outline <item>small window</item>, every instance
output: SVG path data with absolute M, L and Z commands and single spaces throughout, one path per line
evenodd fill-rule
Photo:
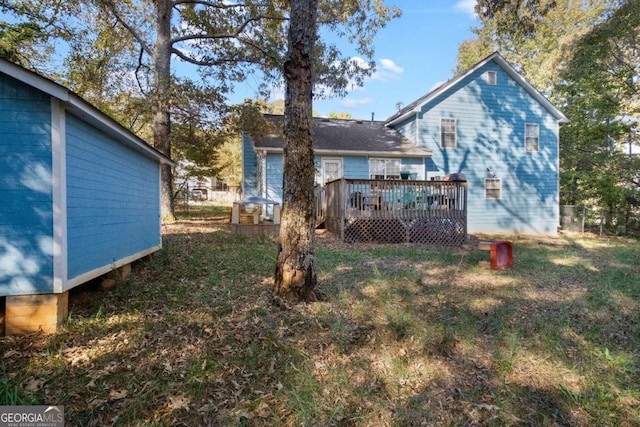
M 525 124 L 525 148 L 527 152 L 535 152 L 539 151 L 539 124 Z
M 488 71 L 486 75 L 487 83 L 490 85 L 496 85 L 497 83 L 497 73 L 494 71 Z
M 441 118 L 441 148 L 457 148 L 456 133 L 456 119 L 445 118 Z
M 485 178 L 485 199 L 501 199 L 501 179 L 497 178 Z

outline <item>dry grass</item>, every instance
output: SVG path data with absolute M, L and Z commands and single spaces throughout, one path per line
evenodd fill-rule
M 192 218 L 164 228 L 164 251 L 136 266 L 133 277 L 107 292 L 86 288 L 72 295 L 70 319 L 58 335 L 1 339 L 4 373 L 0 398 L 65 405 L 68 425 L 328 425 L 383 426 L 444 425 L 638 425 L 640 402 L 639 256 L 637 240 L 571 237 L 569 246 L 541 244 L 536 239 L 514 238 L 515 266 L 507 271 L 490 271 L 477 266 L 489 253 L 470 249 L 434 249 L 405 245 L 345 245 L 326 235 L 318 237 L 317 270 L 326 301 L 284 309 L 272 304 L 271 293 L 276 246 L 270 239 L 250 239 L 227 234 L 225 210 L 205 221 Z

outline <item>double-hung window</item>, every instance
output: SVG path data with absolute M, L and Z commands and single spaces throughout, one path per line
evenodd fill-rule
M 371 179 L 400 179 L 400 175 L 401 163 L 400 159 L 391 159 L 373 158 L 369 160 L 369 173 Z
M 441 118 L 441 148 L 456 148 L 457 144 L 456 131 L 456 119 L 450 118 Z
M 527 152 L 535 152 L 539 151 L 539 124 L 534 124 L 526 123 L 525 126 L 525 148 Z
M 485 199 L 501 199 L 501 178 L 485 178 Z

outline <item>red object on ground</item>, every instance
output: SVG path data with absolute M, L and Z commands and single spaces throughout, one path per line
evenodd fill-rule
M 495 241 L 490 244 L 490 268 L 494 270 L 507 268 L 513 264 L 512 245 L 512 241 Z

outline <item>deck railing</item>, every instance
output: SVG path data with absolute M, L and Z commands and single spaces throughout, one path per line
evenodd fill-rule
M 328 230 L 339 235 L 346 241 L 411 242 L 454 244 L 463 243 L 466 239 L 467 199 L 467 182 L 443 181 L 390 180 L 371 180 L 339 179 L 326 184 L 322 196 L 321 211 Z

